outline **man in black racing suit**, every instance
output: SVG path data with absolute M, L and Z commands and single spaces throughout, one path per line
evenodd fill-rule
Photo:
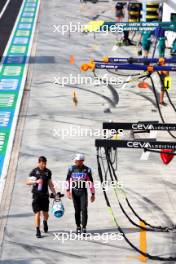
M 67 196 L 69 199 L 73 199 L 73 203 L 75 211 L 75 220 L 77 228 L 76 230 L 77 234 L 83 233 L 84 234 L 86 233 L 86 229 L 88 217 L 88 209 L 87 211 L 88 203 L 88 197 L 87 186 L 89 186 L 91 193 L 91 202 L 95 202 L 95 191 L 94 186 L 91 169 L 88 167 L 84 165 L 84 155 L 82 154 L 77 154 L 74 160 L 75 161 L 75 165 L 74 165 L 69 168 L 66 180 L 67 182 Z M 81 227 L 81 223 L 82 225 L 82 230 Z M 82 220 L 81 218 L 82 215 Z

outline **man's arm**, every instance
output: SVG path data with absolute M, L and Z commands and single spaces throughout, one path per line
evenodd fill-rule
M 29 173 L 29 177 L 26 181 L 26 185 L 30 186 L 36 184 L 37 182 L 35 178 L 34 179 L 35 175 L 36 177 L 35 170 L 32 170 L 30 174 Z
M 49 187 L 52 193 L 56 196 L 57 195 L 56 192 L 54 185 L 51 179 L 49 179 L 48 184 Z
M 93 179 L 92 174 L 92 172 L 90 168 L 88 168 L 88 181 L 91 194 L 92 194 L 91 198 L 91 202 L 94 202 L 95 200 L 95 191 Z
M 72 171 L 71 168 L 69 168 L 66 179 L 66 193 L 69 200 L 70 198 L 71 200 L 72 196 L 70 188 L 70 184 Z

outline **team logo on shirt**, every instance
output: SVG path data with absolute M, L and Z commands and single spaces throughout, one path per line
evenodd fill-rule
M 87 173 L 83 172 L 73 172 L 71 176 L 73 180 L 85 180 L 87 177 Z

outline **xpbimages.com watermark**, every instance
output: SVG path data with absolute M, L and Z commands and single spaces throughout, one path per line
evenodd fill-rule
M 72 231 L 66 232 L 61 232 L 53 233 L 54 237 L 53 240 L 56 241 L 61 241 L 64 245 L 65 241 L 71 240 L 70 241 L 80 240 L 79 241 L 83 240 L 96 241 L 102 241 L 103 243 L 107 243 L 111 241 L 120 241 L 124 238 L 122 233 L 111 233 L 107 232 L 103 233 L 91 233 L 81 234 L 77 235 L 76 233 L 71 230 Z
M 79 74 L 76 75 L 70 74 L 67 76 L 55 76 L 53 82 L 54 84 L 58 84 L 62 86 L 60 87 L 65 87 L 65 85 L 85 85 L 98 86 L 102 85 L 107 87 L 109 85 L 120 85 L 124 83 L 124 81 L 122 77 L 108 76 L 108 74 L 105 74 L 99 77 L 95 77 L 93 78 L 90 76 L 83 76 Z
M 66 128 L 55 128 L 51 129 L 51 132 L 53 137 L 57 137 L 63 139 L 75 137 L 85 137 L 102 138 L 102 137 L 105 139 L 111 138 L 117 134 L 122 138 L 125 137 L 125 133 L 123 129 L 116 130 L 114 129 L 99 129 L 93 128 L 95 129 L 89 128 L 84 128 L 80 126 L 72 125 L 71 125 Z
M 68 24 L 61 24 L 55 25 L 57 24 L 52 25 L 53 29 L 53 33 L 57 33 L 63 35 L 63 36 L 68 33 L 79 33 L 94 32 L 98 33 L 99 32 L 107 34 L 110 33 L 117 33 L 115 32 L 122 33 L 124 30 L 124 26 L 122 25 L 117 24 L 117 25 L 99 24 L 99 25 L 97 24 L 95 28 L 95 23 L 90 24 L 88 25 L 79 23 L 81 22 L 75 23 L 69 22 Z
M 94 181 L 94 183 L 90 181 L 80 180 L 75 180 L 77 181 L 71 180 L 69 182 L 67 181 L 53 181 L 53 182 L 55 189 L 59 190 L 64 191 L 68 189 L 72 190 L 75 189 L 80 189 L 85 188 L 89 189 L 94 188 L 97 192 L 97 190 L 101 190 L 102 192 L 102 189 L 106 191 L 114 189 L 117 190 L 123 190 L 124 187 L 122 182 L 120 181 L 108 181 L 108 180 L 101 182 L 97 180 Z

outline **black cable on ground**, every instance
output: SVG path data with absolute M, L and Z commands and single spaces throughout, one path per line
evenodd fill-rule
M 166 123 L 162 114 L 160 106 L 158 100 L 156 90 L 155 85 L 153 81 L 153 79 L 149 73 L 148 77 L 150 78 L 152 85 L 153 92 L 155 97 L 156 103 L 159 113 L 161 119 L 163 123 Z M 176 139 L 176 135 L 175 137 L 171 132 L 172 131 L 167 131 L 170 135 L 172 137 L 175 139 Z
M 168 99 L 171 105 L 175 112 L 176 112 L 176 107 L 174 105 L 168 92 L 167 89 L 165 91 Z
M 171 105 L 175 112 L 176 112 L 176 108 L 173 103 L 167 90 L 166 88 L 165 90 L 166 94 L 169 101 Z M 159 73 L 158 71 L 157 73 L 158 75 L 162 84 L 164 85 L 163 81 L 160 74 Z
M 160 230 L 155 230 L 150 228 L 146 228 L 141 226 L 133 221 L 126 212 L 121 203 L 119 199 L 118 200 L 118 196 L 115 189 L 114 189 L 117 200 L 120 207 L 123 213 L 127 218 L 132 225 L 139 228 L 140 229 L 147 231 L 158 231 Z M 108 167 L 109 172 L 110 176 L 112 182 L 114 182 L 114 179 L 112 174 L 113 168 L 109 165 L 111 164 L 109 156 L 108 152 L 107 154 L 108 149 L 106 152 L 106 156 Z
M 134 225 L 140 228 L 141 229 L 148 231 L 168 232 L 172 230 L 175 230 L 175 227 L 171 227 L 165 226 L 166 227 L 159 226 L 155 226 L 150 224 L 139 216 L 130 203 L 126 195 L 125 199 L 129 207 L 137 218 L 141 221 L 146 225 L 150 227 L 151 228 L 146 228 L 142 227 L 133 221 L 128 215 L 124 209 L 118 198 L 117 194 L 116 196 L 117 198 L 120 206 L 123 212 L 130 222 Z M 118 180 L 115 169 L 114 168 L 108 152 L 107 150 L 106 152 L 106 157 L 108 165 L 108 167 L 110 175 L 112 181 L 114 181 L 114 179 L 118 182 Z M 113 173 L 114 178 L 113 179 L 112 174 Z M 112 171 L 111 173 L 111 169 Z
M 112 70 L 107 69 L 107 73 L 108 72 L 112 74 L 121 76 L 128 77 L 129 75 L 129 74 L 125 74 L 121 73 L 117 72 L 119 73 L 115 72 L 111 71 Z M 137 74 L 130 74 L 131 77 L 132 76 L 137 76 L 142 74 L 139 73 Z
M 97 151 L 97 158 L 98 172 L 101 184 L 102 184 L 102 188 L 105 200 L 110 213 L 116 225 L 117 229 L 123 236 L 125 240 L 130 246 L 132 248 L 137 252 L 146 257 L 153 260 L 166 261 L 176 261 L 176 257 L 161 257 L 157 255 L 152 255 L 148 253 L 146 253 L 142 251 L 138 248 L 128 239 L 123 230 L 120 226 L 117 220 L 117 218 L 114 213 L 112 208 L 108 197 L 107 194 L 106 190 L 103 186 L 103 176 L 101 168 L 99 152 L 98 153 L 98 148 Z

